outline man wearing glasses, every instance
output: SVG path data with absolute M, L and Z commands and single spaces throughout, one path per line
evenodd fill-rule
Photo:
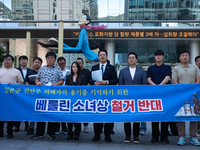
M 14 61 L 14 57 L 10 55 L 5 55 L 3 58 L 4 62 L 3 60 L 4 67 L 0 69 L 0 83 L 13 84 L 24 84 L 24 82 L 21 74 L 20 71 L 12 67 Z M 12 130 L 14 122 L 12 121 L 7 121 L 7 138 L 13 138 L 13 128 Z M 0 121 L 0 137 L 3 137 L 4 133 L 3 129 L 4 127 L 4 121 Z

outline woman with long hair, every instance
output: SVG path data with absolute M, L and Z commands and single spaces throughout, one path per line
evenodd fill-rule
M 66 77 L 66 81 L 65 85 L 72 86 L 79 86 L 84 85 L 86 84 L 86 80 L 85 76 L 81 74 L 81 71 L 80 66 L 77 62 L 73 62 L 71 66 L 71 74 Z M 81 123 L 67 123 L 68 125 L 68 135 L 67 140 L 72 140 L 70 139 L 78 140 L 79 138 L 79 137 L 81 130 Z M 74 133 L 72 130 L 74 125 L 75 128 Z

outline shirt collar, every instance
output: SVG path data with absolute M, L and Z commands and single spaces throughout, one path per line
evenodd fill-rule
M 155 64 L 156 67 L 161 67 L 165 64 L 163 62 L 162 65 L 158 66 L 159 65 Z
M 54 64 L 52 68 L 55 68 L 56 66 Z M 48 68 L 49 68 L 47 64 L 46 66 Z M 51 68 L 50 67 L 50 69 L 51 69 Z
M 186 67 L 190 67 L 190 63 L 189 62 L 187 66 L 180 64 L 182 68 Z
M 21 70 L 28 70 L 26 69 L 28 68 L 24 69 L 21 67 Z
M 104 64 L 101 64 L 100 62 L 100 67 L 103 65 L 104 65 L 104 68 L 107 64 L 107 62 Z

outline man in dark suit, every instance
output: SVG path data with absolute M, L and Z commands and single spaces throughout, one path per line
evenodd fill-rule
M 116 85 L 118 83 L 117 74 L 114 66 L 107 63 L 108 55 L 106 50 L 100 50 L 98 53 L 98 57 L 100 61 L 100 63 L 92 67 L 91 71 L 101 70 L 102 74 L 102 81 L 95 81 L 91 79 L 90 82 L 91 85 Z M 114 123 L 106 123 L 104 124 L 104 128 L 105 140 L 108 142 L 112 142 L 112 139 L 110 138 L 110 134 L 113 128 Z M 95 135 L 92 140 L 92 141 L 96 141 L 100 140 L 100 135 L 102 132 L 103 127 L 103 123 L 94 123 L 94 129 Z
M 27 79 L 27 74 L 32 71 L 31 69 L 27 68 L 28 60 L 27 56 L 23 55 L 19 57 L 19 58 L 20 67 L 15 69 L 18 69 L 20 71 L 23 79 L 24 81 L 26 77 Z M 15 124 L 15 127 L 13 131 L 16 132 L 18 132 L 20 129 L 20 123 L 21 122 L 17 121 L 13 124 Z M 25 131 L 28 131 L 28 122 L 25 122 Z
M 147 84 L 146 77 L 144 70 L 141 68 L 136 66 L 137 61 L 137 54 L 133 52 L 130 52 L 128 56 L 128 64 L 129 66 L 121 70 L 119 76 L 119 85 L 145 85 Z M 129 121 L 128 123 L 124 123 L 124 128 L 126 136 L 125 140 L 124 141 L 125 143 L 129 143 L 130 142 L 131 132 L 131 124 Z M 138 143 L 140 142 L 138 137 L 139 135 L 140 127 L 140 123 L 134 123 L 133 125 L 133 129 L 134 143 Z

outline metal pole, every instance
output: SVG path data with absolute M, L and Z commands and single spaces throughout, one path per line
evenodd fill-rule
M 12 39 L 11 45 L 12 43 L 11 50 L 11 54 L 15 59 L 15 49 L 16 43 L 16 39 Z M 14 67 L 14 62 L 12 66 Z
M 15 56 L 15 51 L 16 39 L 12 39 L 12 41 L 11 54 L 14 58 Z
M 27 67 L 30 68 L 30 47 L 31 37 L 31 33 L 32 32 L 28 31 L 26 33 L 26 55 L 28 58 L 28 62 Z
M 59 36 L 58 42 L 59 40 L 58 49 L 58 57 L 62 57 L 63 55 L 63 36 L 64 28 L 64 24 L 61 20 L 59 23 L 59 33 L 58 38 Z

